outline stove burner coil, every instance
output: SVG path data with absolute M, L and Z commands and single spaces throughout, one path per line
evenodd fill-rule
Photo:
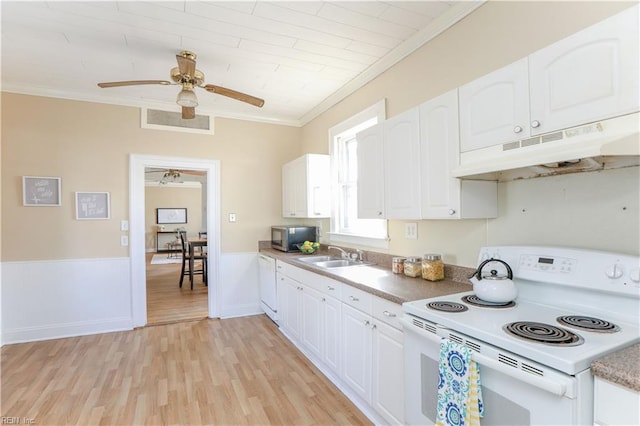
M 507 324 L 503 326 L 503 330 L 516 337 L 529 341 L 533 341 L 549 345 L 558 346 L 576 346 L 581 344 L 585 341 L 582 337 L 568 330 L 544 323 L 523 321 L 518 321 Z
M 577 328 L 583 330 L 604 333 L 614 333 L 620 331 L 620 329 L 617 325 L 602 319 L 585 316 L 568 315 L 558 317 L 557 320 L 560 324 L 571 327 Z
M 475 295 L 468 295 L 461 298 L 462 301 L 471 305 L 480 307 L 493 308 L 501 309 L 502 308 L 510 308 L 516 306 L 515 302 L 513 301 L 508 302 L 504 303 L 499 303 L 486 301 L 479 298 Z
M 431 309 L 444 312 L 450 312 L 454 313 L 467 311 L 468 307 L 462 304 L 454 302 L 446 301 L 437 301 L 433 302 L 429 302 L 426 306 Z

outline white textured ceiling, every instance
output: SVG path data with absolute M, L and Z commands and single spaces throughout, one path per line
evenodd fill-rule
M 2 90 L 5 91 L 179 111 L 175 101 L 179 86 L 138 86 L 103 89 L 96 87 L 98 82 L 129 80 L 170 80 L 169 71 L 176 66 L 175 55 L 184 49 L 197 53 L 197 68 L 205 74 L 205 83 L 223 86 L 265 99 L 265 107 L 259 108 L 197 89 L 199 104 L 196 112 L 301 126 L 382 72 L 479 6 L 481 2 L 429 1 L 300 1 L 294 2 L 248 1 L 203 2 L 199 1 L 151 2 L 128 1 L 108 2 L 77 1 L 23 2 L 1 1 L 2 59 Z

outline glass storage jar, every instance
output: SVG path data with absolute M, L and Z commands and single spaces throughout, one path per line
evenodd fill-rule
M 421 258 L 419 257 L 408 257 L 404 262 L 404 275 L 411 277 L 418 277 L 421 275 L 422 271 Z
M 438 281 L 444 279 L 444 265 L 441 259 L 441 255 L 437 254 L 425 254 L 422 259 L 421 265 L 422 267 L 422 278 L 426 280 L 433 281 Z
M 392 272 L 395 274 L 400 274 L 404 273 L 404 263 L 406 259 L 405 257 L 393 257 L 392 260 Z

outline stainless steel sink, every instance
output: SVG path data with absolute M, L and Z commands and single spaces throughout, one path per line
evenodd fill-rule
M 323 256 L 320 255 L 316 256 L 309 256 L 296 258 L 296 260 L 306 263 L 308 263 L 321 268 L 329 268 L 344 267 L 355 266 L 372 265 L 372 263 L 365 262 L 345 259 L 329 256 Z
M 323 255 L 317 255 L 315 256 L 309 256 L 299 257 L 295 259 L 297 260 L 306 263 L 313 263 L 330 261 L 337 260 L 342 260 L 338 257 L 329 256 Z

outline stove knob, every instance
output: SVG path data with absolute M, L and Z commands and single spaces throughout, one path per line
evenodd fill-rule
M 607 268 L 605 272 L 605 273 L 608 278 L 615 279 L 620 278 L 623 274 L 623 269 L 621 265 L 617 263 L 615 263 Z
M 636 268 L 636 269 L 631 270 L 629 274 L 631 281 L 635 282 L 636 283 L 640 282 L 640 269 Z

